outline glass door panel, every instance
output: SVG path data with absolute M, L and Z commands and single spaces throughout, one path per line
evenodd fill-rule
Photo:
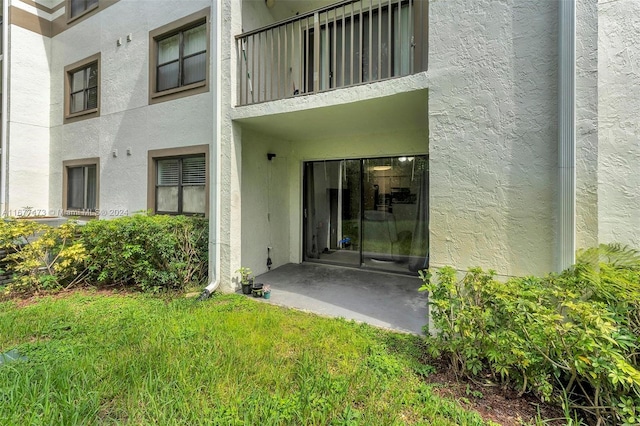
M 428 161 L 426 156 L 403 157 L 311 162 L 305 164 L 304 201 L 304 259 L 377 269 L 394 272 L 413 273 L 428 266 L 428 226 L 429 214 Z
M 363 160 L 363 186 L 362 252 L 363 266 L 390 271 L 405 272 L 413 272 L 427 267 L 428 247 L 428 164 L 425 156 L 369 159 Z
M 338 160 L 332 161 L 309 162 L 305 164 L 304 237 L 304 260 L 320 260 L 344 265 L 359 266 L 361 262 L 360 255 L 360 191 L 361 173 L 359 160 Z

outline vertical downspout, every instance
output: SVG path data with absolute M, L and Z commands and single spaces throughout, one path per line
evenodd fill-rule
M 1 116 L 0 149 L 0 216 L 5 216 L 7 212 L 7 196 L 8 184 L 7 180 L 8 172 L 8 115 L 8 103 L 9 83 L 8 74 L 9 66 L 8 66 L 10 54 L 9 49 L 9 23 L 8 6 L 9 0 L 2 0 L 2 18 L 3 22 L 2 27 L 2 95 L 1 104 L 2 112 Z
M 209 149 L 209 174 L 210 178 L 209 187 L 209 250 L 208 260 L 210 281 L 201 294 L 199 300 L 207 299 L 220 285 L 219 267 L 221 258 L 219 239 L 220 221 L 220 213 L 221 181 L 220 177 L 221 169 L 220 149 L 221 139 L 221 63 L 220 59 L 221 49 L 222 20 L 221 16 L 223 7 L 219 1 L 213 1 L 212 6 L 215 19 L 210 22 L 216 26 L 213 32 L 214 39 L 212 44 L 214 48 L 211 56 L 213 61 L 212 67 L 213 71 L 212 79 L 213 83 L 213 134 Z M 211 170 L 214 165 L 216 170 Z
M 559 175 L 559 249 L 558 270 L 564 270 L 575 263 L 576 243 L 576 149 L 575 127 L 576 119 L 575 106 L 576 46 L 576 0 L 559 0 L 559 127 L 558 161 Z

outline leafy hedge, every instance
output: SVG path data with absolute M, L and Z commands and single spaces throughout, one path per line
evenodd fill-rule
M 496 383 L 519 388 L 521 393 L 533 391 L 544 400 L 561 401 L 566 408 L 581 410 L 601 424 L 640 424 L 640 367 L 638 361 L 638 349 L 640 341 L 640 255 L 637 251 L 614 245 L 604 245 L 580 254 L 574 267 L 558 275 L 516 278 L 503 282 L 494 279 L 495 272 L 473 268 L 459 281 L 453 268 L 445 267 L 436 272 L 424 271 L 421 275 L 424 282 L 422 290 L 428 290 L 433 324 L 440 331 L 431 339 L 431 356 L 446 354 L 456 374 L 471 377 L 478 376 L 488 370 Z
M 88 254 L 79 236 L 78 225 L 71 222 L 66 223 L 56 229 L 32 220 L 21 220 L 7 219 L 0 221 L 0 249 L 6 253 L 3 263 L 4 269 L 2 273 L 13 277 L 12 283 L 6 287 L 6 291 L 22 293 L 58 289 L 76 284 L 86 277 L 84 265 L 88 258 Z
M 83 241 L 90 255 L 88 266 L 90 278 L 98 283 L 115 283 L 139 287 L 144 290 L 180 289 L 191 283 L 201 284 L 206 281 L 208 260 L 208 224 L 205 219 L 181 216 L 148 215 L 136 215 L 109 220 L 91 221 L 82 228 Z
M 157 216 L 135 215 L 111 220 L 94 220 L 83 226 L 73 222 L 68 222 L 56 228 L 30 220 L 18 220 L 10 219 L 0 221 L 0 249 L 7 253 L 4 262 L 5 273 L 13 276 L 13 282 L 5 287 L 5 293 L 25 293 L 66 288 L 82 283 L 101 285 L 119 284 L 147 290 L 180 289 L 192 283 L 201 284 L 206 281 L 208 260 L 208 225 L 205 219 L 180 216 Z

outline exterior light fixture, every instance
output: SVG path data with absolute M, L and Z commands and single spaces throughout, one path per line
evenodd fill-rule
M 267 8 L 271 9 L 274 5 L 275 4 L 275 0 L 265 0 L 265 5 L 266 3 Z

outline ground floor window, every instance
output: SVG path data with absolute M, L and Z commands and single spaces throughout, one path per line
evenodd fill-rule
M 399 272 L 415 272 L 428 266 L 428 224 L 429 214 L 428 161 L 426 156 L 403 156 L 382 158 L 318 161 L 305 163 L 304 188 L 304 259 Z
M 155 213 L 166 214 L 207 215 L 208 197 L 207 146 L 192 147 L 150 151 L 150 183 L 153 190 L 150 194 L 150 207 Z
M 89 159 L 85 160 L 64 161 L 64 195 L 63 193 L 65 211 L 69 214 L 79 215 L 96 213 L 98 206 L 98 184 L 99 180 L 98 163 L 98 159 Z

